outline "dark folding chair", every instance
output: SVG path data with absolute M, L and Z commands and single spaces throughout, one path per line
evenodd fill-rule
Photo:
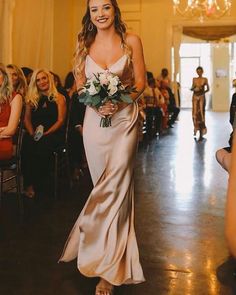
M 59 177 L 65 170 L 67 178 L 70 189 L 72 186 L 71 175 L 70 166 L 69 155 L 68 140 L 68 136 L 70 120 L 71 108 L 72 104 L 72 100 L 70 98 L 67 103 L 67 111 L 65 127 L 65 133 L 64 144 L 53 151 L 54 163 L 54 169 L 53 173 L 54 181 L 54 199 L 55 199 L 59 198 L 58 197 Z
M 21 150 L 23 134 L 24 116 L 25 108 L 23 107 L 19 124 L 18 128 L 14 137 L 13 138 L 14 144 L 15 142 L 15 147 L 16 149 L 15 154 L 11 159 L 7 160 L 1 160 L 0 163 L 0 207 L 2 202 L 2 197 L 4 193 L 11 191 L 14 189 L 16 189 L 17 196 L 19 205 L 20 214 L 24 215 L 23 214 L 24 210 L 22 194 L 21 193 Z

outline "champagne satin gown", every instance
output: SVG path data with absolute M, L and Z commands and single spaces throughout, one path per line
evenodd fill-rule
M 198 89 L 193 92 L 192 103 L 192 117 L 194 128 L 194 135 L 196 135 L 196 131 L 200 131 L 201 135 L 205 135 L 207 132 L 207 128 L 205 122 L 205 107 L 206 103 L 205 96 L 204 88 L 206 83 L 200 84 L 195 81 L 194 80 L 192 88 L 196 88 Z
M 94 187 L 70 234 L 66 244 L 60 261 L 69 262 L 77 257 L 77 265 L 81 273 L 88 277 L 100 277 L 115 285 L 140 283 L 145 281 L 139 259 L 139 255 L 134 227 L 134 161 L 137 147 L 138 133 L 138 107 L 136 101 L 115 114 L 112 118 L 111 127 L 104 128 L 99 126 L 101 117 L 91 108 L 87 106 L 84 122 L 83 136 L 86 155 Z M 128 58 L 126 54 L 108 69 L 111 72 L 118 75 L 124 85 L 131 85 L 134 83 L 132 62 L 128 62 Z M 105 71 L 88 55 L 85 62 L 85 68 L 86 78 L 94 74 Z

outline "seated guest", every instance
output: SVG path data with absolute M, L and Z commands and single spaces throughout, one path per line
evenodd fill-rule
M 165 97 L 168 97 L 168 112 L 170 116 L 170 117 L 167 122 L 167 124 L 170 128 L 174 127 L 172 125 L 174 124 L 177 118 L 180 111 L 180 108 L 176 106 L 176 102 L 175 97 L 172 91 L 171 86 L 171 79 L 169 78 L 169 74 L 168 69 L 164 68 L 161 70 L 161 74 L 158 78 L 158 82 L 159 80 L 161 90 Z M 167 90 L 168 94 L 166 92 Z
M 7 73 L 4 65 L 0 64 L 0 160 L 6 160 L 10 159 L 13 155 L 13 146 L 12 137 L 15 133 L 19 123 L 22 107 L 22 97 L 20 94 L 14 93 L 12 87 L 10 78 Z
M 8 64 L 6 67 L 8 73 L 11 78 L 12 83 L 13 87 L 13 91 L 16 93 L 20 93 L 23 98 L 25 98 L 27 90 L 27 83 L 26 79 L 22 70 L 15 65 L 11 64 Z
M 162 99 L 164 100 L 160 92 L 156 86 L 155 80 L 154 78 L 150 78 L 146 87 L 143 94 L 145 100 L 146 108 L 145 107 L 146 115 L 146 124 L 147 134 L 148 136 L 152 136 L 153 124 L 154 126 L 154 130 L 155 134 L 160 132 L 161 131 L 161 127 L 163 114 L 163 106 L 161 102 L 161 98 Z
M 169 116 L 168 107 L 170 98 L 169 93 L 166 88 L 162 88 L 160 87 L 159 89 L 161 93 L 164 98 L 164 102 L 162 106 L 163 112 L 162 125 L 162 129 L 165 130 L 168 128 Z
M 233 130 L 230 135 L 229 142 L 229 146 L 227 147 L 222 148 L 216 151 L 216 158 L 219 164 L 228 172 L 229 172 L 230 165 L 231 161 L 231 156 L 233 137 L 234 132 Z M 234 93 L 232 97 L 230 108 L 230 117 L 229 121 L 233 129 L 234 130 L 235 130 L 236 126 L 236 93 Z
M 163 68 L 161 71 L 161 73 L 158 77 L 157 79 L 161 85 L 160 84 L 161 88 L 167 88 L 167 87 L 171 88 L 171 79 L 169 77 L 169 72 L 167 68 Z
M 49 177 L 50 165 L 52 162 L 52 153 L 57 147 L 62 145 L 64 141 L 64 130 L 63 126 L 66 113 L 66 106 L 65 97 L 57 91 L 52 75 L 49 71 L 42 69 L 34 71 L 32 76 L 28 91 L 26 98 L 25 124 L 26 132 L 23 139 L 22 152 L 22 170 L 24 183 L 25 193 L 26 196 L 32 198 L 35 194 L 35 187 L 43 184 Z

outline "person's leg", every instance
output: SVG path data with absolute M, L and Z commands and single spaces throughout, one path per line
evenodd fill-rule
M 230 153 L 223 148 L 218 150 L 217 150 L 216 154 L 216 158 L 218 162 L 222 167 L 224 169 L 228 172 L 229 172 L 231 160 L 231 153 Z
M 192 106 L 192 117 L 194 129 L 194 136 L 196 136 L 196 134 L 199 129 L 197 119 L 197 115 L 198 101 L 196 97 L 194 96 L 193 95 Z
M 199 98 L 199 118 L 200 134 L 200 135 L 201 140 L 206 133 L 207 133 L 207 129 L 205 123 L 205 97 L 204 95 Z

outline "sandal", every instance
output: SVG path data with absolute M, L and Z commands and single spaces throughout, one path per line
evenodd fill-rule
M 112 285 L 108 282 L 103 279 L 102 278 L 96 287 L 96 290 L 95 295 L 113 295 L 114 291 L 114 286 Z

